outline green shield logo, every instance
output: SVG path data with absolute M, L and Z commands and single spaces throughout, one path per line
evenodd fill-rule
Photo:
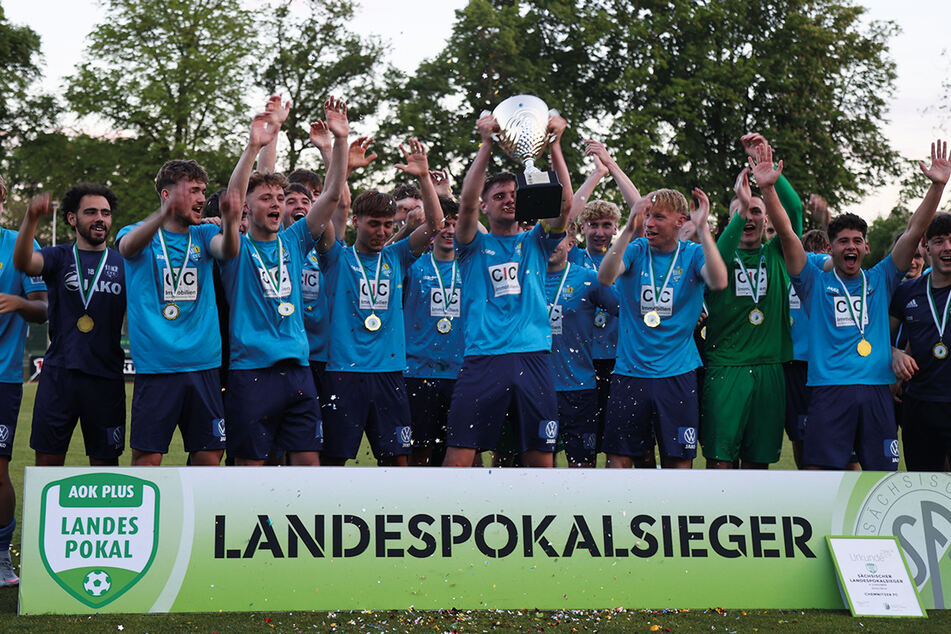
M 874 574 L 877 572 L 877 568 L 875 564 L 868 562 L 870 563 L 866 563 L 866 567 L 869 572 L 869 573 Z
M 106 473 L 95 473 L 71 477 L 49 483 L 43 490 L 41 498 L 39 546 L 40 556 L 50 576 L 68 593 L 85 605 L 95 608 L 108 604 L 121 596 L 143 577 L 154 560 L 158 545 L 159 507 L 159 489 L 151 482 L 130 476 Z

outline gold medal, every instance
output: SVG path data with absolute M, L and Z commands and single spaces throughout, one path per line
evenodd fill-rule
M 180 311 L 179 307 L 173 302 L 172 302 L 165 305 L 162 310 L 162 314 L 164 318 L 170 321 L 176 320 L 179 317 Z
M 748 317 L 750 324 L 757 326 L 763 323 L 765 316 L 763 312 L 757 308 L 755 308 L 749 312 Z
M 707 332 L 707 328 L 704 324 L 700 331 L 700 335 L 701 339 L 706 340 Z
M 288 302 L 281 302 L 278 306 L 278 311 L 280 315 L 285 317 L 292 315 L 295 311 L 295 307 L 292 303 Z
M 600 328 L 605 328 L 607 321 L 607 314 L 603 311 L 598 311 L 595 316 L 594 321 L 594 326 Z
M 655 328 L 660 325 L 661 321 L 660 316 L 657 311 L 653 310 L 645 314 L 643 318 L 646 325 L 651 328 Z
M 380 329 L 382 322 L 380 318 L 374 314 L 372 314 L 365 318 L 364 324 L 367 330 L 374 332 Z
M 78 330 L 83 333 L 88 333 L 92 331 L 94 327 L 94 320 L 87 314 L 83 314 L 77 321 L 76 325 Z
M 856 349 L 859 355 L 863 357 L 867 357 L 871 354 L 872 348 L 871 344 L 867 340 L 863 338 L 857 345 Z
M 441 334 L 448 334 L 452 329 L 452 324 L 450 319 L 443 317 L 437 321 L 436 326 L 436 330 Z
M 933 346 L 932 352 L 934 357 L 940 360 L 943 360 L 947 358 L 949 351 L 948 346 L 941 341 Z

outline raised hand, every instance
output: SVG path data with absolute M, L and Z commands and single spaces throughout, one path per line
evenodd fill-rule
M 447 168 L 439 170 L 430 170 L 429 174 L 435 189 L 438 196 L 445 197 L 451 197 L 451 179 Z
M 372 137 L 360 136 L 350 144 L 348 152 L 348 174 L 353 172 L 356 169 L 363 168 L 367 166 L 374 160 L 378 158 L 377 153 L 366 155 L 370 145 L 374 140 Z
M 416 138 L 410 138 L 407 143 L 408 148 L 401 144 L 399 148 L 403 155 L 405 163 L 399 164 L 395 164 L 395 167 L 421 180 L 425 178 L 429 178 L 429 164 L 424 146 Z
M 739 212 L 742 217 L 746 218 L 750 206 L 752 195 L 749 181 L 750 167 L 744 167 L 738 175 L 734 185 L 734 191 L 740 203 Z
M 224 221 L 236 224 L 240 222 L 242 209 L 239 193 L 229 189 L 222 194 L 219 199 L 219 209 L 221 217 Z
M 494 116 L 490 113 L 485 113 L 477 122 L 477 128 L 481 138 L 484 143 L 490 143 L 493 139 L 493 135 L 501 131 L 498 123 Z
M 250 131 L 250 145 L 257 147 L 263 147 L 269 144 L 276 136 L 278 132 L 278 126 L 271 125 L 270 114 L 266 112 L 255 115 L 252 121 Z
M 49 192 L 45 192 L 35 197 L 30 201 L 27 212 L 31 218 L 36 219 L 48 215 L 51 211 L 51 196 Z
M 269 99 L 265 107 L 265 112 L 269 115 L 271 123 L 280 127 L 286 120 L 289 115 L 291 104 L 289 100 L 282 104 L 281 95 L 272 95 Z
M 773 161 L 772 148 L 767 144 L 759 144 L 754 149 L 754 155 L 748 159 L 758 186 L 763 187 L 774 185 L 782 171 L 783 167 L 783 161 L 779 162 L 778 167 L 774 170 Z
M 183 179 L 170 189 L 168 198 L 163 201 L 162 210 L 167 217 L 174 216 L 176 212 L 184 211 L 188 208 L 189 196 L 189 181 Z
M 594 173 L 600 174 L 602 178 L 610 172 L 607 166 L 596 153 L 591 155 L 594 165 Z
M 951 176 L 951 163 L 948 159 L 947 146 L 947 142 L 943 142 L 939 139 L 931 145 L 931 166 L 927 168 L 921 160 L 918 163 L 921 170 L 933 183 L 946 184 Z
M 751 157 L 755 157 L 755 149 L 759 146 L 766 146 L 769 144 L 762 135 L 758 133 L 751 133 L 742 136 L 740 140 L 746 153 Z
M 596 157 L 604 166 L 609 166 L 615 161 L 603 144 L 603 143 L 593 140 L 585 140 L 586 145 L 584 155 Z
M 562 117 L 556 113 L 550 115 L 547 127 L 547 130 L 551 137 L 552 142 L 559 142 L 563 134 L 567 127 L 567 121 Z
M 806 206 L 807 211 L 824 227 L 829 224 L 830 214 L 827 201 L 820 195 L 814 193 L 809 196 Z
M 697 201 L 696 206 L 692 199 L 689 204 L 690 210 L 690 219 L 694 224 L 698 233 L 707 227 L 707 220 L 710 210 L 710 203 L 706 194 L 699 188 L 692 189 L 692 195 Z
M 309 137 L 312 144 L 320 150 L 329 152 L 332 147 L 332 136 L 326 124 L 323 120 L 319 120 L 310 124 L 310 128 Z
M 331 97 L 324 104 L 325 119 L 328 129 L 334 137 L 343 138 L 349 136 L 349 122 L 347 116 L 347 104 L 341 100 Z
M 633 228 L 635 224 L 636 217 L 640 216 L 643 217 L 652 208 L 654 201 L 654 197 L 650 196 L 642 196 L 634 205 L 628 218 L 627 224 Z

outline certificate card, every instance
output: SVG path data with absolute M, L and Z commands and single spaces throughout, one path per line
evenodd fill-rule
M 889 536 L 826 536 L 835 566 L 839 584 L 853 616 L 900 617 L 926 617 L 897 538 Z

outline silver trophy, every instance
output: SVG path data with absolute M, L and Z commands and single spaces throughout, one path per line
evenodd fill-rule
M 535 166 L 535 162 L 546 150 L 551 139 L 548 132 L 549 117 L 558 113 L 550 110 L 542 99 L 531 95 L 516 95 L 505 100 L 496 106 L 492 113 L 499 125 L 500 131 L 495 137 L 504 152 L 524 166 L 524 173 L 516 175 L 518 195 L 516 201 L 516 218 L 521 221 L 559 216 L 561 209 L 562 187 L 555 172 L 542 171 Z

